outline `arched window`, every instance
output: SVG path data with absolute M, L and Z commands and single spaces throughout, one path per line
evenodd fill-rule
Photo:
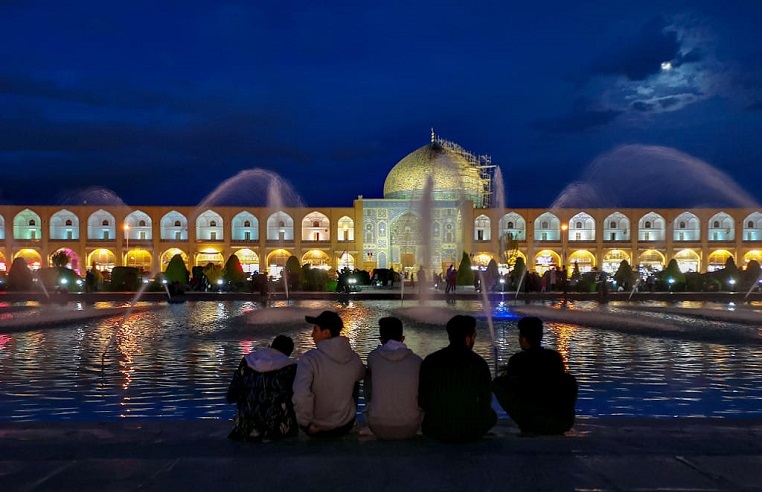
M 182 225 L 181 221 L 178 220 L 174 222 L 174 226 L 176 227 L 180 227 Z
M 212 220 L 209 225 L 211 226 L 209 227 L 215 227 L 217 226 L 216 221 Z
M 752 221 L 748 221 L 747 224 L 747 228 L 754 228 L 754 222 Z
M 29 226 L 34 226 L 36 225 L 36 221 L 32 219 L 33 220 L 29 220 Z
M 652 228 L 652 223 L 650 221 L 646 221 L 645 224 L 645 228 Z
M 720 222 L 718 221 L 714 221 L 713 223 L 713 227 L 715 228 L 719 228 L 720 226 Z
M 103 220 L 102 222 L 102 226 L 107 226 L 109 225 L 109 221 L 107 220 Z
M 146 224 L 145 220 L 141 220 L 138 222 L 138 226 L 143 227 L 147 226 L 146 225 Z
M 279 220 L 278 223 L 278 227 L 285 227 L 285 222 L 283 220 Z
M 542 229 L 546 229 L 549 228 L 549 223 L 546 221 L 542 221 L 541 223 L 541 227 Z
M 312 223 L 312 227 L 316 227 L 314 228 L 320 227 L 320 222 L 318 221 L 313 221 Z
M 611 221 L 610 224 L 610 228 L 614 229 L 617 228 L 617 224 L 616 221 Z
M 69 220 L 66 220 L 65 225 L 68 226 L 72 226 L 73 224 L 72 220 L 71 219 L 67 219 Z
M 244 227 L 251 227 L 251 222 L 247 220 L 248 221 L 244 221 Z
M 679 224 L 679 228 L 681 229 L 685 229 L 686 227 L 686 223 L 683 221 L 682 220 Z
M 514 222 L 510 221 L 507 224 L 507 228 L 512 229 L 514 228 Z
M 575 227 L 578 229 L 582 229 L 583 227 L 582 222 L 578 222 L 580 221 L 576 222 Z

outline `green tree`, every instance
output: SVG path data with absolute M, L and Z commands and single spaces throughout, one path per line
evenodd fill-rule
M 497 262 L 493 259 L 491 259 L 487 266 L 485 274 L 485 282 L 488 284 L 482 287 L 487 291 L 499 289 L 499 284 L 500 275 L 498 266 Z M 514 261 L 515 264 L 515 258 Z
M 299 290 L 301 287 L 301 280 L 302 268 L 299 261 L 294 255 L 288 257 L 286 264 L 284 268 L 286 278 L 288 282 L 288 286 L 290 290 Z
M 59 250 L 51 255 L 50 259 L 53 266 L 56 267 L 66 267 L 70 262 L 70 258 L 67 252 L 63 250 Z
M 182 285 L 187 285 L 189 282 L 189 273 L 185 265 L 182 255 L 178 253 L 171 258 L 164 273 L 164 278 L 170 283 L 176 282 Z
M 474 273 L 471 267 L 471 263 L 469 255 L 464 251 L 460 264 L 458 267 L 456 281 L 458 285 L 473 285 L 474 281 Z
M 613 277 L 617 284 L 618 285 L 623 287 L 623 289 L 627 289 L 631 288 L 635 280 L 636 276 L 627 260 L 622 260 L 619 265 L 617 270 Z
M 111 274 L 111 291 L 118 292 L 133 292 L 139 289 L 142 281 L 140 269 L 136 267 L 118 266 L 112 269 Z
M 223 270 L 220 266 L 210 262 L 203 269 L 203 273 L 207 280 L 209 284 L 211 289 L 219 289 L 219 280 L 221 280 L 223 275 Z
M 223 281 L 231 287 L 231 290 L 237 291 L 242 290 L 246 282 L 246 275 L 238 257 L 234 253 L 228 258 L 223 271 Z
M 678 291 L 684 290 L 685 284 L 685 274 L 681 272 L 675 259 L 672 259 L 668 264 L 666 269 L 656 275 L 661 284 L 661 288 L 665 290 Z
M 29 291 L 33 290 L 33 275 L 26 262 L 21 256 L 13 260 L 8 276 L 7 285 L 7 289 L 10 291 Z
M 732 290 L 736 290 L 736 285 L 741 281 L 741 274 L 732 256 L 729 256 L 726 261 L 724 267 L 719 274 L 719 279 L 722 283 L 722 289 Z
M 757 284 L 762 274 L 759 263 L 755 260 L 750 260 L 747 265 L 745 270 L 741 273 L 743 290 L 745 291 L 751 288 L 752 284 Z

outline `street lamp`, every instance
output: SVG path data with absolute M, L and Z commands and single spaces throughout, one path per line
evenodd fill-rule
M 561 268 L 565 267 L 566 265 L 566 250 L 567 236 L 566 231 L 568 230 L 568 226 L 567 224 L 562 224 L 561 226 L 562 236 L 561 240 L 562 242 L 562 255 Z
M 126 242 L 126 247 L 127 253 L 125 254 L 125 258 L 128 258 L 129 250 L 129 226 L 128 224 L 124 224 L 123 228 L 124 230 L 124 234 Z M 127 263 L 129 262 L 124 262 Z

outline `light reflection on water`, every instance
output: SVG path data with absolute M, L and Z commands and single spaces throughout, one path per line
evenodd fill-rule
M 167 305 L 117 318 L 99 319 L 16 333 L 0 335 L 0 421 L 113 420 L 123 417 L 183 419 L 190 418 L 231 418 L 235 409 L 224 400 L 228 382 L 241 357 L 257 346 L 267 344 L 276 334 L 285 333 L 295 338 L 295 357 L 314 346 L 303 316 L 331 308 L 341 313 L 352 345 L 363 357 L 378 344 L 377 322 L 380 317 L 397 314 L 404 319 L 407 345 L 423 357 L 448 343 L 443 326 L 425 324 L 406 317 L 398 301 L 362 301 L 343 303 L 328 301 L 280 302 L 266 312 L 257 312 L 285 323 L 246 324 L 247 315 L 262 308 L 255 303 L 219 301 Z M 762 417 L 762 345 L 751 341 L 745 344 L 734 337 L 732 343 L 659 336 L 659 332 L 632 334 L 560 323 L 547 323 L 545 345 L 559 350 L 580 384 L 579 414 L 595 416 L 669 416 Z M 497 363 L 501 365 L 518 349 L 514 318 L 502 317 L 495 319 Z M 476 349 L 494 369 L 495 359 L 485 319 L 479 321 Z M 459 301 L 454 305 L 432 303 L 435 310 L 445 318 L 456 312 L 480 312 L 479 301 Z M 712 322 L 699 322 L 697 328 L 717 330 Z M 647 316 L 659 316 L 657 305 Z M 594 309 L 588 304 L 573 309 Z

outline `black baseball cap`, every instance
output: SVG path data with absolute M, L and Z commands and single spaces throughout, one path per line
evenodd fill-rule
M 316 317 L 309 316 L 305 316 L 305 320 L 310 324 L 317 325 L 322 329 L 328 329 L 334 334 L 338 334 L 344 327 L 342 319 L 336 312 L 330 311 L 324 311 Z

